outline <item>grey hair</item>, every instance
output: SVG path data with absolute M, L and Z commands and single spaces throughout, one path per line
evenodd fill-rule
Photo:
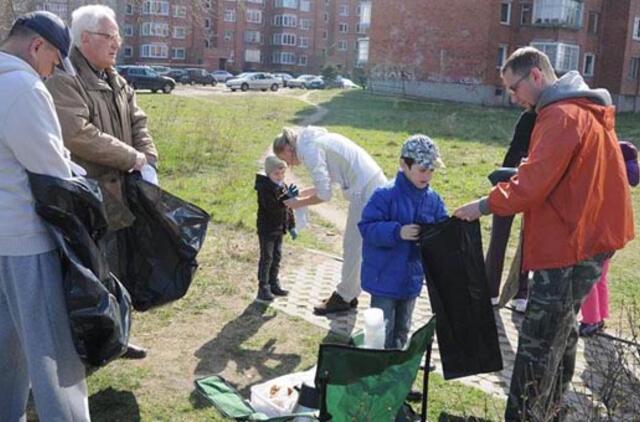
M 298 132 L 296 129 L 288 127 L 284 127 L 281 134 L 280 134 L 274 139 L 272 148 L 275 154 L 277 155 L 281 153 L 287 145 L 295 150 L 297 145 Z
M 81 41 L 82 33 L 86 31 L 95 31 L 101 21 L 108 19 L 116 23 L 116 15 L 113 9 L 107 6 L 95 4 L 93 5 L 88 5 L 77 8 L 72 13 L 71 27 L 72 43 L 76 46 L 81 47 Z

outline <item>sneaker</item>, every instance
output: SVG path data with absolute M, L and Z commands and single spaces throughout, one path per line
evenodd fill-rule
M 138 359 L 144 359 L 147 355 L 147 351 L 145 348 L 131 344 L 127 344 L 127 349 L 125 352 L 122 356 L 122 358 L 127 359 L 137 360 Z
M 579 328 L 579 337 L 590 337 L 598 332 L 603 330 L 604 326 L 604 320 L 596 323 L 591 324 L 583 323 L 581 321 Z
M 279 283 L 275 283 L 270 286 L 270 292 L 271 292 L 273 296 L 288 296 L 289 292 L 288 290 L 282 288 Z
M 525 313 L 527 305 L 527 299 L 518 298 L 514 299 L 513 299 L 511 303 L 517 313 Z
M 333 292 L 331 296 L 327 299 L 323 300 L 320 304 L 314 307 L 314 313 L 317 315 L 326 315 L 332 313 L 347 311 L 353 308 L 351 304 L 353 301 L 348 302 L 344 301 L 340 295 L 336 292 Z
M 499 303 L 499 297 L 491 297 L 491 305 L 493 306 L 497 306 Z
M 263 301 L 270 302 L 274 300 L 274 295 L 273 295 L 269 286 L 260 286 L 259 289 L 257 297 L 258 300 Z

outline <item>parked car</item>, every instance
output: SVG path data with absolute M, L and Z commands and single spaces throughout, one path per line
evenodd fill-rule
M 208 72 L 204 69 L 200 68 L 186 68 L 186 74 L 181 77 L 179 81 L 185 84 L 194 84 L 211 85 L 215 86 L 217 82 L 215 78 Z
M 184 69 L 171 68 L 164 76 L 167 76 L 172 78 L 177 81 L 180 81 L 182 77 L 186 75 L 187 71 Z
M 223 83 L 230 79 L 231 79 L 235 76 L 233 74 L 225 70 L 216 70 L 212 72 L 211 73 L 211 74 L 216 81 L 220 83 L 222 82 Z
M 320 76 L 307 81 L 304 85 L 304 88 L 309 89 L 323 89 L 325 88 L 325 84 L 324 79 Z
M 235 92 L 238 89 L 245 91 L 250 90 L 248 89 L 266 91 L 269 89 L 272 91 L 277 91 L 282 83 L 281 79 L 276 77 L 271 74 L 262 72 L 254 72 L 231 79 L 226 82 L 226 86 Z
M 166 66 L 156 65 L 149 66 L 160 75 L 166 76 L 166 74 L 172 69 Z
M 288 81 L 291 81 L 289 80 L 294 79 L 292 75 L 288 73 L 282 72 L 276 72 L 278 73 L 273 73 L 274 76 L 280 78 L 282 81 L 282 85 L 283 87 L 287 87 L 288 85 Z
M 166 94 L 169 94 L 175 87 L 175 80 L 166 76 L 158 75 L 150 66 L 120 66 L 118 71 L 127 81 L 130 86 L 135 89 L 149 89 L 153 92 L 161 91 Z
M 301 75 L 296 78 L 289 80 L 287 86 L 290 88 L 307 88 L 306 84 L 310 81 L 319 77 L 315 75 L 306 74 L 302 75 Z

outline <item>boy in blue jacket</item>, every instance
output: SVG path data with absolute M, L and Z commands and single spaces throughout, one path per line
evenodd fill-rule
M 363 239 L 363 255 L 361 277 L 362 289 L 371 294 L 371 307 L 382 309 L 386 323 L 386 333 L 385 348 L 403 348 L 408 338 L 414 305 L 423 285 L 424 274 L 417 242 L 420 234 L 420 224 L 432 224 L 448 219 L 448 213 L 440 196 L 428 186 L 437 167 L 445 167 L 435 143 L 426 135 L 418 134 L 410 137 L 405 141 L 401 149 L 400 168 L 394 180 L 376 190 L 365 206 L 359 226 Z

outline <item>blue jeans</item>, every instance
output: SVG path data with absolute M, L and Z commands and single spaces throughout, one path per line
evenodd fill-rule
M 411 320 L 414 307 L 416 302 L 416 298 L 406 299 L 395 299 L 387 297 L 377 296 L 371 296 L 371 308 L 377 308 L 382 309 L 386 326 L 385 349 L 392 349 L 396 348 L 400 349 L 404 347 L 407 341 L 411 325 Z

